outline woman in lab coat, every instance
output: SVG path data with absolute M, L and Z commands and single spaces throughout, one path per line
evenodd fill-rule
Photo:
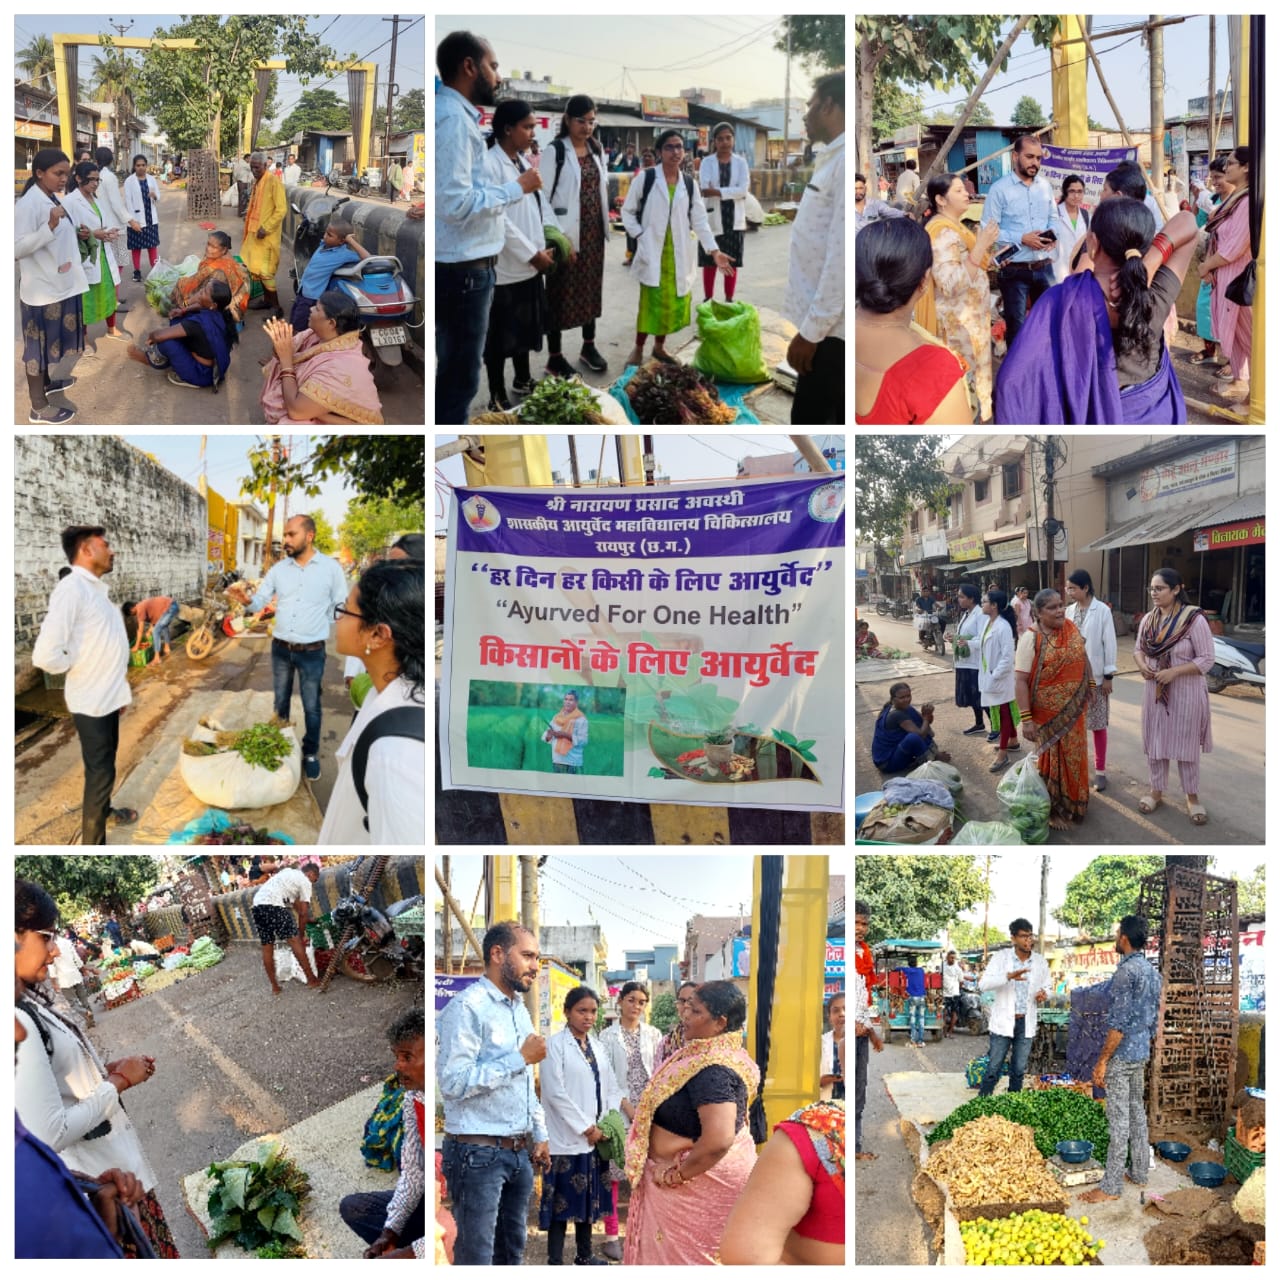
M 718 246 L 731 260 L 736 270 L 742 267 L 746 220 L 746 200 L 750 185 L 750 172 L 745 158 L 733 151 L 734 132 L 730 124 L 723 122 L 716 125 L 712 137 L 714 151 L 702 159 L 698 176 L 702 196 L 707 202 L 709 222 Z M 714 294 L 716 264 L 700 245 L 697 262 L 702 269 L 704 297 L 709 302 Z M 724 291 L 726 301 L 733 301 L 739 270 L 725 275 Z
M 85 327 L 104 320 L 107 326 L 107 336 L 127 341 L 129 336 L 116 329 L 117 287 L 120 273 L 114 254 L 114 242 L 119 234 L 104 200 L 99 196 L 100 172 L 95 162 L 83 161 L 74 168 L 75 188 L 65 195 L 63 204 L 81 242 L 88 250 L 87 258 L 82 255 L 82 265 L 89 288 L 81 297 Z
M 571 377 L 574 371 L 562 354 L 562 331 L 581 327 L 583 339 L 581 361 L 591 372 L 604 373 L 609 366 L 595 346 L 596 319 L 603 313 L 602 297 L 605 248 L 609 234 L 609 189 L 603 149 L 595 138 L 596 112 L 594 101 L 584 93 L 569 98 L 557 138 L 546 151 L 543 196 L 574 250 L 566 267 L 562 265 L 547 281 L 549 373 L 563 377 Z
M 147 249 L 150 265 L 154 267 L 157 260 L 159 241 L 158 208 L 159 204 L 159 190 L 155 179 L 148 174 L 148 165 L 145 155 L 136 155 L 133 159 L 133 171 L 125 181 L 123 191 L 124 202 L 129 218 L 127 234 L 127 245 L 133 257 L 133 281 L 141 283 L 140 254 L 143 249 Z
M 113 169 L 114 153 L 110 148 L 98 147 L 93 155 L 99 167 L 99 187 L 97 195 L 98 202 L 109 224 L 117 228 L 119 233 L 111 247 L 119 269 L 117 276 L 122 277 L 128 254 L 126 234 L 129 216 L 123 202 L 120 181 Z M 123 313 L 129 309 L 120 300 L 119 279 L 116 280 L 117 313 Z
M 702 198 L 692 180 L 680 172 L 685 149 L 679 130 L 664 130 L 655 144 L 660 161 L 659 167 L 640 173 L 630 186 L 622 212 L 624 227 L 638 241 L 631 272 L 641 283 L 636 343 L 627 360 L 628 366 L 643 364 L 646 335 L 655 335 L 654 359 L 674 361 L 665 351 L 666 336 L 689 326 L 691 315 L 690 297 L 694 272 L 693 235 L 719 270 L 728 274 L 734 270 L 731 259 L 717 245 Z

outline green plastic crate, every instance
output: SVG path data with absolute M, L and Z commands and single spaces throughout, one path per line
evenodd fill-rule
M 1223 1162 L 1229 1173 L 1242 1185 L 1254 1170 L 1265 1165 L 1265 1153 L 1250 1152 L 1235 1139 L 1235 1129 L 1233 1125 L 1228 1131 L 1224 1151 Z

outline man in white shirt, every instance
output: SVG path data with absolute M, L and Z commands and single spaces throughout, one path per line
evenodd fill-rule
M 980 990 L 996 992 L 989 1023 L 990 1039 L 987 1068 L 978 1096 L 991 1096 L 1010 1051 L 1009 1092 L 1020 1092 L 1035 1033 L 1037 1006 L 1047 999 L 1053 987 L 1048 966 L 1043 956 L 1033 950 L 1034 932 L 1028 919 L 1019 918 L 1010 923 L 1012 948 L 999 951 L 992 956 L 979 981 Z
M 63 530 L 60 540 L 72 570 L 55 588 L 33 650 L 33 666 L 53 674 L 67 673 L 64 695 L 80 741 L 85 774 L 82 808 L 82 844 L 105 845 L 108 815 L 120 826 L 136 822 L 138 815 L 135 810 L 110 808 L 110 799 L 115 780 L 120 715 L 132 700 L 127 678 L 129 643 L 121 612 L 110 600 L 109 591 L 102 578 L 113 570 L 114 556 L 102 526 L 73 525 Z
M 251 153 L 245 153 L 242 157 L 232 162 L 232 178 L 236 185 L 238 194 L 237 207 L 238 216 L 243 218 L 246 213 L 254 180 L 252 170 L 249 163 Z
M 293 185 L 297 185 L 301 180 L 301 168 L 297 163 L 297 159 L 296 155 L 290 154 L 288 158 L 288 162 L 283 171 L 283 180 L 286 186 Z
M 844 424 L 845 335 L 844 331 L 845 281 L 845 149 L 844 74 L 842 70 L 817 79 L 803 120 L 810 140 L 826 144 L 807 185 L 792 229 L 784 313 L 798 328 L 787 349 L 787 362 L 799 374 L 790 418 L 793 425 Z
M 274 995 L 282 994 L 275 971 L 274 945 L 277 940 L 286 940 L 302 969 L 309 987 L 319 987 L 320 981 L 312 970 L 301 934 L 307 923 L 313 887 L 320 877 L 320 867 L 310 862 L 303 870 L 286 866 L 257 889 L 252 900 L 253 923 L 261 941 L 263 962 Z
M 957 953 L 953 950 L 948 952 L 941 969 L 942 981 L 941 989 L 944 1007 L 944 1024 L 943 1033 L 944 1039 L 952 1036 L 960 1019 L 961 985 L 964 969 L 963 964 L 957 961 Z
M 81 972 L 82 963 L 76 951 L 74 942 L 67 936 L 57 938 L 58 952 L 50 967 L 50 975 L 59 990 L 69 1003 L 73 997 L 82 1008 L 87 1026 L 94 1027 L 94 1019 L 90 1003 L 86 993 Z
M 903 171 L 898 175 L 895 185 L 895 199 L 908 210 L 912 208 L 920 183 L 920 178 L 917 169 L 917 164 L 915 160 L 907 159 Z

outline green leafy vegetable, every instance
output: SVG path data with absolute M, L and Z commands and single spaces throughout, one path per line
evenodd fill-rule
M 531 393 L 520 405 L 516 413 L 521 422 L 544 425 L 565 424 L 600 424 L 606 421 L 601 415 L 594 393 L 579 379 L 567 379 L 552 376 L 542 379 Z
M 238 734 L 233 747 L 247 763 L 275 772 L 279 769 L 284 759 L 292 753 L 292 744 L 275 724 L 260 723 Z
M 981 1116 L 996 1115 L 1033 1128 L 1037 1148 L 1046 1158 L 1054 1155 L 1059 1141 L 1084 1140 L 1094 1143 L 1093 1158 L 1105 1162 L 1109 1139 L 1109 1131 L 1104 1108 L 1091 1099 L 1069 1089 L 1054 1088 L 975 1098 L 956 1109 L 929 1133 L 927 1141 L 931 1144 L 950 1138 L 960 1126 Z
M 278 1144 L 270 1150 L 262 1162 L 244 1161 L 216 1163 L 209 1166 L 208 1175 L 215 1181 L 207 1202 L 212 1221 L 209 1242 L 211 1248 L 231 1238 L 238 1246 L 261 1257 L 289 1257 L 304 1256 L 299 1244 L 303 1239 L 296 1215 L 310 1189 L 309 1181 Z

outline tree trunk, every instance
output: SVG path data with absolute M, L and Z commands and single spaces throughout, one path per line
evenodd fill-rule
M 872 148 L 872 122 L 875 70 L 880 59 L 873 54 L 871 38 L 865 33 L 860 33 L 858 59 L 858 99 L 856 113 L 857 124 L 855 161 L 859 171 L 864 173 L 874 183 Z

